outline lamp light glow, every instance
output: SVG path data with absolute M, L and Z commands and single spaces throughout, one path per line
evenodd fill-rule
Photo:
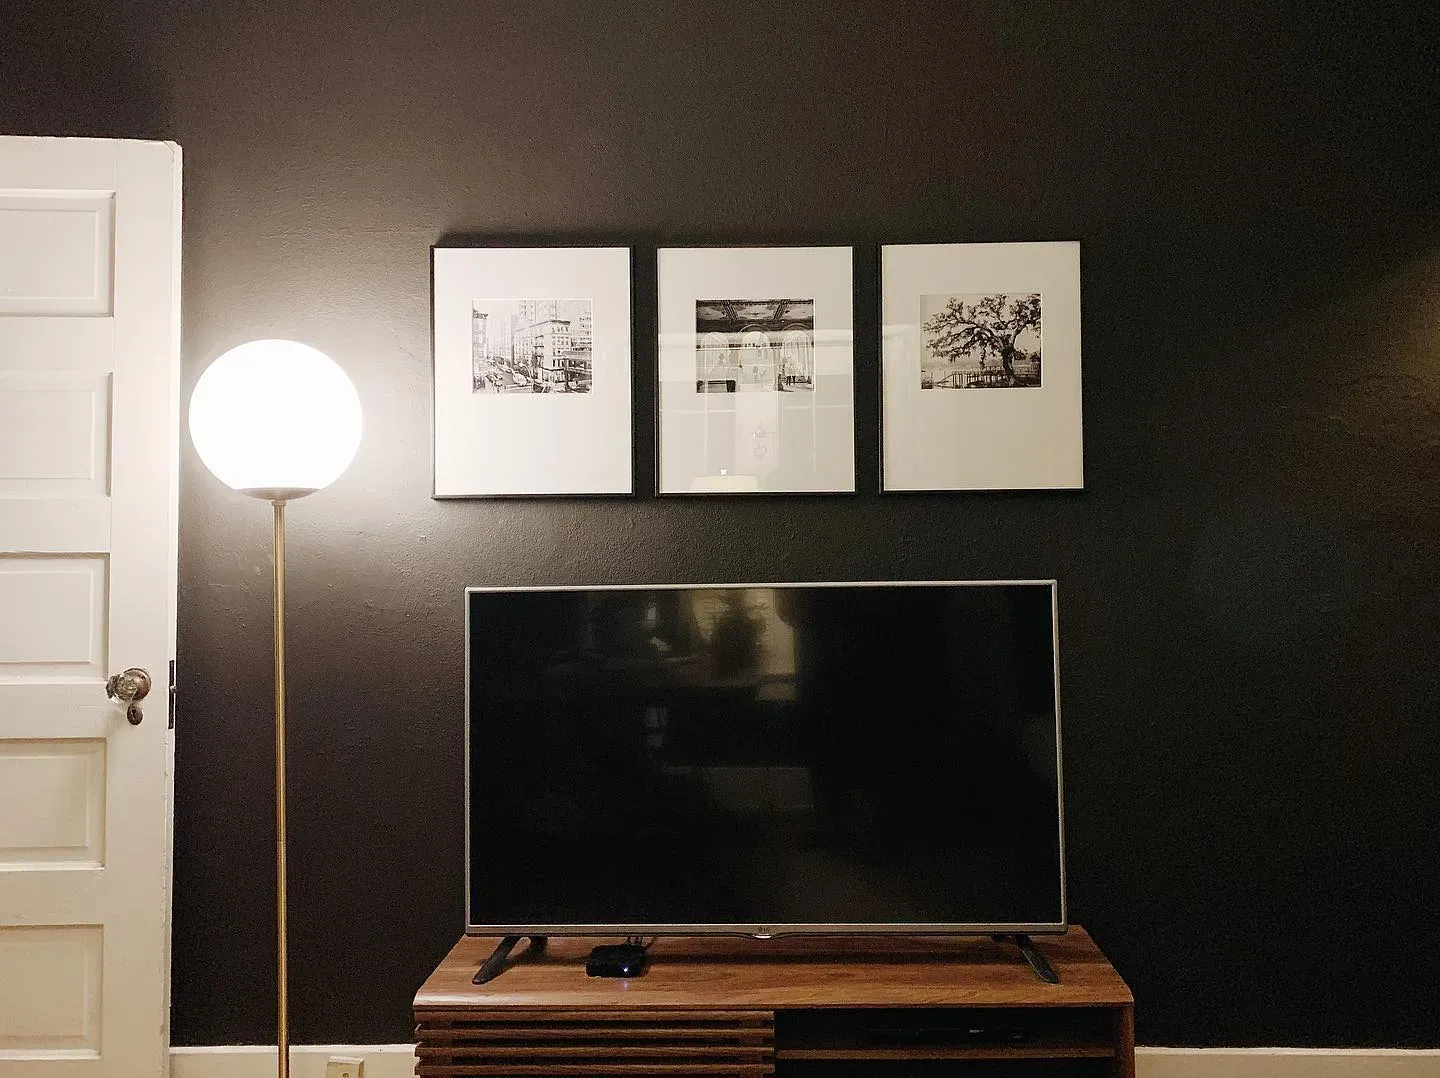
M 190 399 L 189 428 L 193 444 L 208 469 L 231 489 L 257 497 L 282 501 L 321 490 L 340 476 L 354 459 L 362 433 L 361 403 L 352 383 L 339 366 L 317 349 L 292 340 L 266 339 L 241 344 L 218 357 L 202 374 Z

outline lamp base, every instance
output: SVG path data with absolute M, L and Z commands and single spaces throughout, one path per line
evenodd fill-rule
M 320 488 L 243 488 L 237 489 L 238 493 L 258 499 L 272 502 L 287 502 L 316 492 Z

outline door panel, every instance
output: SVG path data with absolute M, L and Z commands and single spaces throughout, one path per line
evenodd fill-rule
M 168 1065 L 168 947 L 172 741 L 167 726 L 165 680 L 174 653 L 178 422 L 179 154 L 174 146 L 126 141 L 0 138 L 0 1078 L 125 1078 L 164 1075 Z M 130 666 L 147 669 L 156 683 L 137 726 L 105 694 L 105 678 Z
M 38 190 L 0 193 L 0 249 L 25 253 L 25 259 L 0 258 L 0 314 L 31 315 L 43 314 L 104 315 L 112 314 L 114 258 L 114 192 Z
M 109 374 L 80 371 L 55 372 L 12 372 L 0 376 L 0 496 L 18 495 L 104 496 L 108 494 L 110 383 Z
M 103 946 L 103 929 L 99 925 L 0 927 L 0 1012 L 0 1058 L 25 1056 L 99 1059 Z
M 24 555 L 0 555 L 0 609 L 7 613 L 0 625 L 0 681 L 83 677 L 105 680 L 106 558 L 101 555 L 66 557 Z
M 105 741 L 100 739 L 62 739 L 40 740 L 11 739 L 0 742 L 0 866 L 21 867 L 36 865 L 93 868 L 103 867 L 105 827 Z

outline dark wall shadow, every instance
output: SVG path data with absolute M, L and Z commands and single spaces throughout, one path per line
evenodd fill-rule
M 171 136 L 167 129 L 170 118 L 167 83 L 154 49 L 164 38 L 154 36 L 156 11 L 141 18 L 131 4 L 94 1 L 56 5 L 45 0 L 23 0 L 8 4 L 0 18 L 0 66 L 4 90 L 0 95 L 0 132 L 26 135 L 163 139 Z

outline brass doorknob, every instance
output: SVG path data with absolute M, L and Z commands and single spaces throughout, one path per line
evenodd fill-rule
M 152 685 L 148 672 L 140 668 L 128 668 L 124 672 L 111 676 L 106 682 L 106 695 L 110 699 L 127 704 L 126 715 L 127 721 L 132 725 L 139 725 L 143 718 L 139 703 L 148 695 Z

